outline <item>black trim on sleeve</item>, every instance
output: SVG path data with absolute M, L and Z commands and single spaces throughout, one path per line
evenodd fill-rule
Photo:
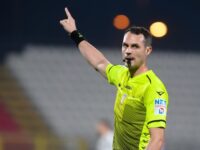
M 112 68 L 113 67 L 117 65 L 113 65 L 109 68 L 109 69 L 108 71 L 109 73 Z
M 166 123 L 166 121 L 164 120 L 154 120 L 147 123 L 147 125 L 148 125 L 155 122 L 162 122 Z
M 146 76 L 148 79 L 151 84 L 151 80 L 149 76 L 147 74 Z

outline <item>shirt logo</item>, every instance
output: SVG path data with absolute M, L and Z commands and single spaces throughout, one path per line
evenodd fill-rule
M 154 102 L 154 113 L 157 115 L 166 115 L 167 110 L 165 109 L 167 109 L 166 106 L 167 108 L 166 101 L 162 99 L 155 99 Z
M 161 95 L 165 93 L 162 91 L 157 91 L 158 95 L 162 96 Z

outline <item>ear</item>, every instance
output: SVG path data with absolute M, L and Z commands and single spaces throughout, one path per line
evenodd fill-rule
M 146 49 L 146 56 L 148 56 L 152 51 L 152 47 L 151 46 L 147 46 Z

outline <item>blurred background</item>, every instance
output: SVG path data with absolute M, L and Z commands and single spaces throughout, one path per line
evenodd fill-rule
M 99 1 L 89 0 L 80 1 L 76 0 L 62 0 L 58 1 L 48 0 L 32 0 L 28 1 L 22 0 L 8 0 L 1 2 L 0 16 L 1 20 L 0 27 L 0 150 L 94 150 L 96 145 L 97 137 L 96 124 L 100 119 L 106 118 L 113 124 L 113 108 L 115 97 L 115 88 L 111 86 L 97 73 L 91 68 L 81 56 L 74 44 L 59 24 L 59 20 L 65 18 L 64 7 L 67 6 L 76 20 L 78 28 L 85 37 L 89 41 L 102 51 L 109 60 L 115 64 L 122 64 L 121 53 L 121 46 L 124 30 L 132 25 L 143 26 L 149 29 L 154 36 L 153 43 L 153 52 L 149 60 L 149 67 L 155 71 L 165 83 L 169 92 L 170 98 L 170 103 L 166 133 L 166 140 L 165 149 L 168 150 L 200 150 L 200 103 L 199 99 L 200 95 L 200 81 L 199 77 L 200 71 L 200 48 L 199 44 L 200 26 L 200 2 L 195 0 L 184 0 L 180 1 L 176 0 L 143 0 L 109 1 L 103 0 Z

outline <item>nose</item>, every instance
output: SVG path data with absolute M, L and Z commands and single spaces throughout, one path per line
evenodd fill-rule
M 127 56 L 131 55 L 131 48 L 128 47 L 125 51 L 125 53 Z

